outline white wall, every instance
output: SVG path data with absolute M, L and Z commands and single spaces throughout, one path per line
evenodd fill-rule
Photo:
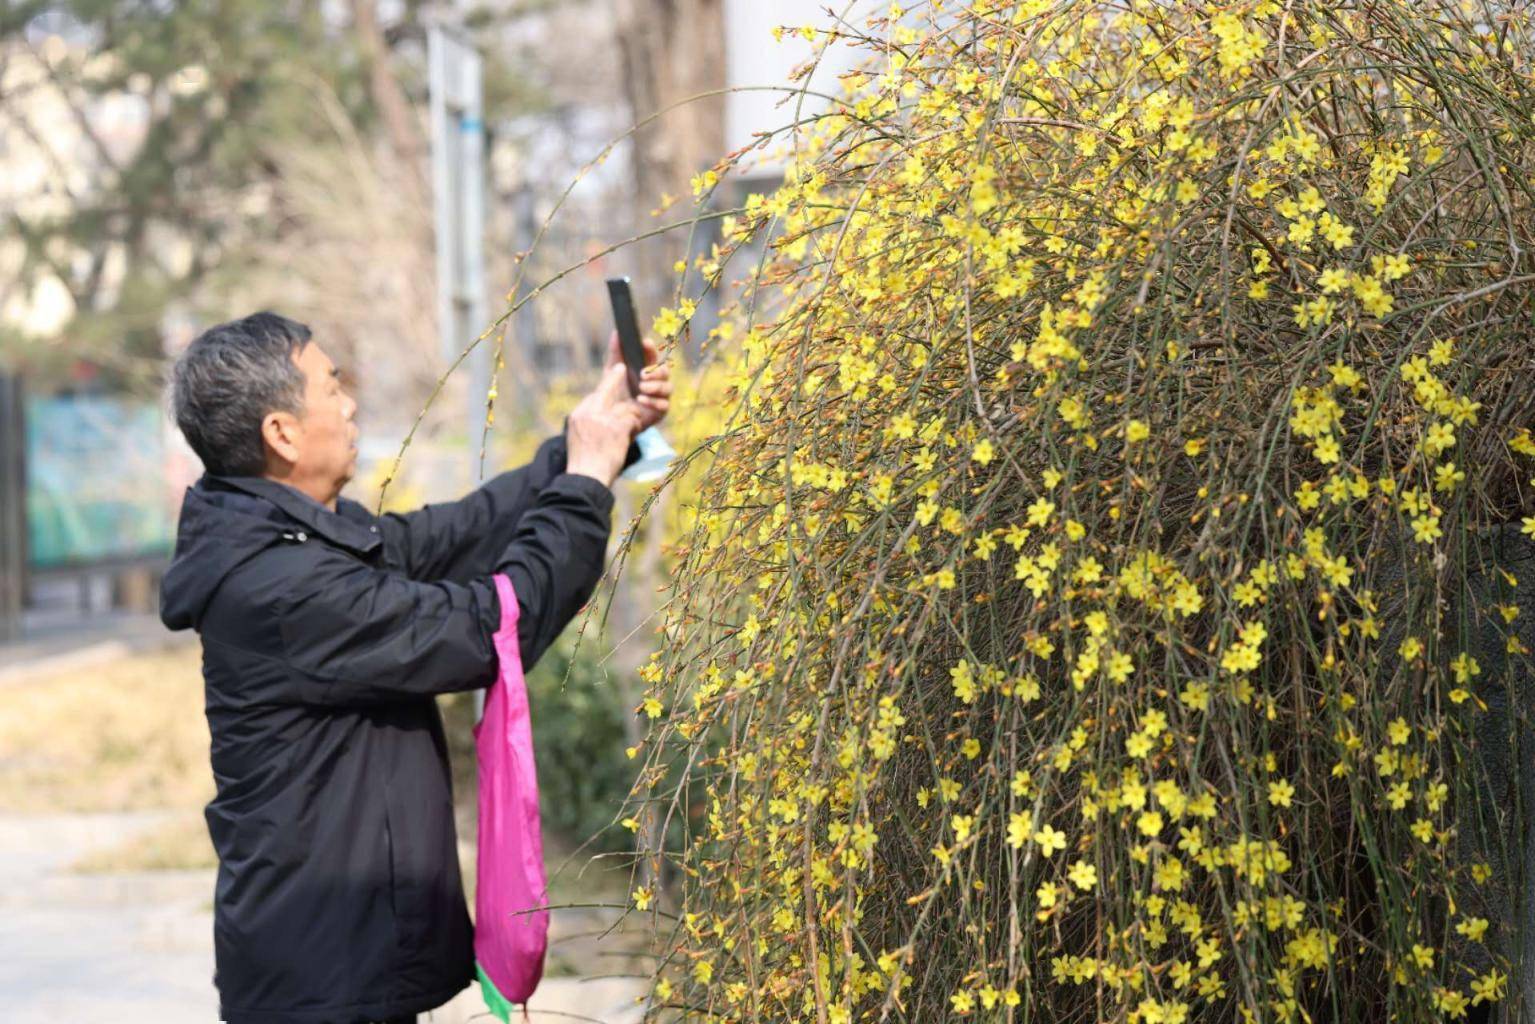
M 840 12 L 847 0 L 725 0 L 726 86 L 803 86 L 807 83 L 790 83 L 791 70 L 812 57 L 824 38 L 812 43 L 796 33 L 785 32 L 781 43 L 773 38 L 772 29 L 780 24 L 793 29 L 806 24 L 824 28 L 832 24 L 824 9 L 831 5 Z M 753 91 L 727 93 L 725 115 L 725 141 L 729 152 L 751 143 L 754 132 L 773 129 L 793 122 L 798 98 L 784 92 Z M 864 52 L 839 43 L 831 48 L 809 79 L 808 89 L 832 95 L 840 95 L 839 75 L 849 69 Z M 752 176 L 781 176 L 784 160 L 771 152 L 778 140 L 768 150 L 752 159 Z M 871 2 L 857 2 L 847 21 L 862 29 L 870 13 L 879 8 Z M 825 109 L 825 102 L 806 96 L 801 117 Z

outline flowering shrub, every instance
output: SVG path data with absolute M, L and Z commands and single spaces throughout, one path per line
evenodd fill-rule
M 636 800 L 688 825 L 685 843 L 653 851 L 679 873 L 674 899 L 640 888 L 635 902 L 665 926 L 652 1015 L 694 1021 L 1355 1021 L 1456 1019 L 1507 994 L 1511 914 L 1490 893 L 1521 870 L 1496 837 L 1527 811 L 1480 798 L 1475 723 L 1528 667 L 1508 568 L 1483 564 L 1501 523 L 1535 533 L 1522 490 L 1535 463 L 1531 259 L 1535 244 L 1535 29 L 1518 5 L 1389 0 L 1346 2 L 935 2 L 868 27 L 869 61 L 835 110 L 803 127 L 787 184 L 726 224 L 726 248 L 771 234 L 771 250 L 728 330 L 740 341 L 732 420 L 717 436 L 644 706 L 654 720 Z M 662 334 L 684 330 L 688 306 L 657 318 Z M 699 266 L 713 283 L 729 251 Z

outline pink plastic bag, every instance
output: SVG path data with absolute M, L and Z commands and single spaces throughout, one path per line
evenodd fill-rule
M 512 1004 L 525 1004 L 541 979 L 547 943 L 549 915 L 530 714 L 517 634 L 518 605 L 510 580 L 504 575 L 495 575 L 502 616 L 494 641 L 499 660 L 498 677 L 487 692 L 482 721 L 474 728 L 479 772 L 477 885 L 474 947 L 481 988 L 488 1007 L 501 1021 L 508 1021 Z

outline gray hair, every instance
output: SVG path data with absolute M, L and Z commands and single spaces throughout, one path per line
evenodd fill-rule
M 209 474 L 225 476 L 261 476 L 267 459 L 260 424 L 273 410 L 301 414 L 306 379 L 291 357 L 312 338 L 309 327 L 271 312 L 259 312 L 244 318 L 212 327 L 196 337 L 177 360 L 172 371 L 171 398 L 175 422 Z

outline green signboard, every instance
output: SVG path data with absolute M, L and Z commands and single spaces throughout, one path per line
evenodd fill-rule
M 173 511 L 165 483 L 165 447 L 160 413 L 152 403 L 118 398 L 90 397 L 30 398 L 25 405 L 26 438 L 28 553 L 30 566 L 41 569 L 169 554 L 174 541 Z

